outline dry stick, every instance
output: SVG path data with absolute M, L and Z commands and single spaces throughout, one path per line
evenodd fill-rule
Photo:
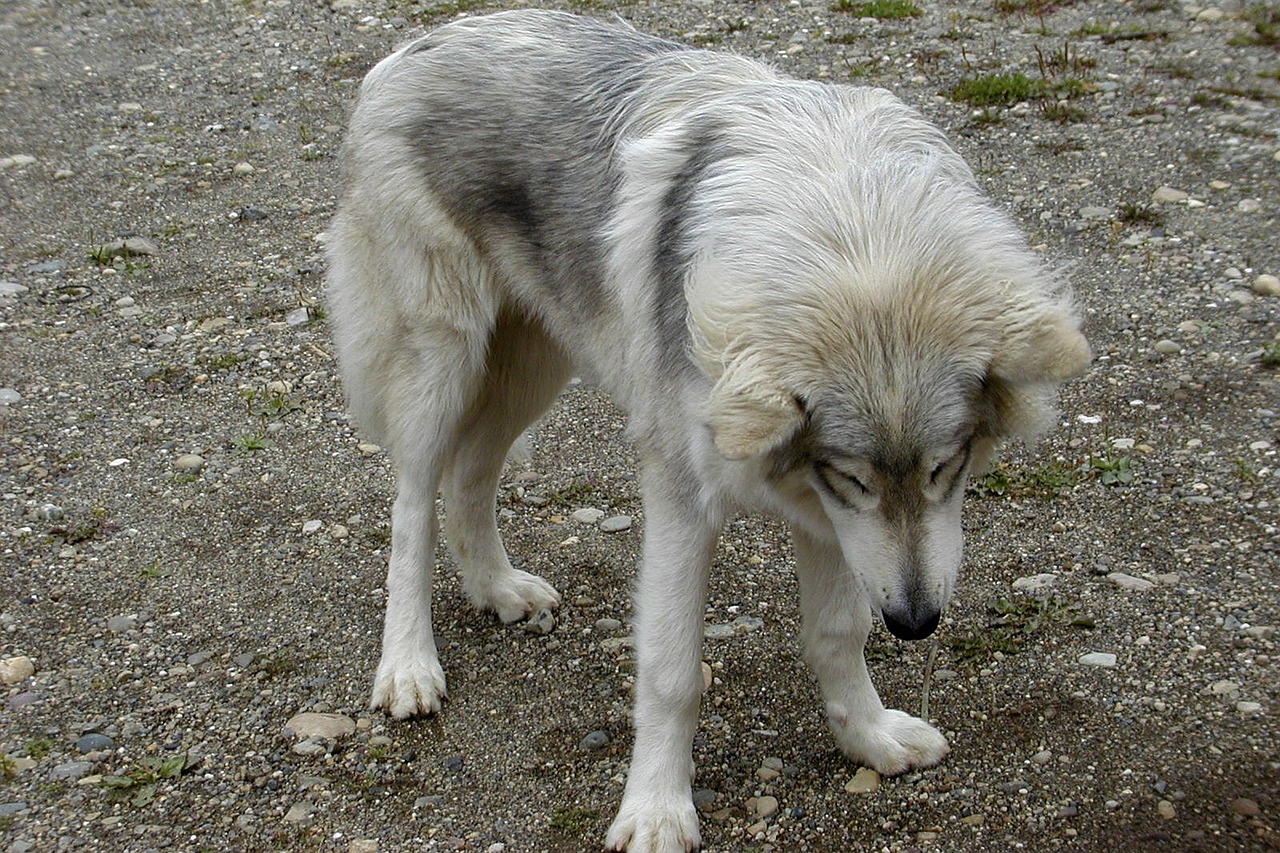
M 934 638 L 931 643 L 923 676 L 920 718 L 928 722 L 929 716 L 930 683 L 939 646 L 938 639 Z

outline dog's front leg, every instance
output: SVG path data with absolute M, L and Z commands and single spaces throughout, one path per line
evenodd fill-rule
M 643 490 L 646 517 L 644 543 L 635 600 L 637 669 L 634 716 L 635 746 L 621 807 L 607 834 L 607 848 L 632 853 L 682 853 L 696 849 L 701 844 L 691 788 L 693 772 L 692 749 L 702 685 L 700 666 L 707 578 L 721 519 L 678 498 L 663 477 L 646 473 Z
M 805 658 L 820 680 L 829 725 L 844 754 L 852 760 L 869 766 L 887 776 L 936 764 L 950 751 L 945 739 L 930 723 L 903 712 L 884 708 L 865 666 L 864 647 L 872 625 L 872 614 L 860 582 L 846 565 L 836 541 L 825 542 L 793 526 L 792 531 L 800 589 L 803 620 L 802 630 Z

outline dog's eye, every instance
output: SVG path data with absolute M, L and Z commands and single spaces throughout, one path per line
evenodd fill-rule
M 820 481 L 831 494 L 846 506 L 853 507 L 853 499 L 872 496 L 872 492 L 857 476 L 824 462 L 816 462 L 814 467 Z
M 971 442 L 967 442 L 954 454 L 936 466 L 930 476 L 930 485 L 938 486 L 944 485 L 958 474 L 968 462 L 971 449 Z

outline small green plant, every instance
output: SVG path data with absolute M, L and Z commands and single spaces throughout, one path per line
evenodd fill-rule
M 1265 367 L 1280 367 L 1280 341 L 1273 341 L 1263 346 L 1260 361 L 1261 365 Z
M 968 489 L 970 493 L 980 496 L 1005 496 L 1051 498 L 1066 492 L 1079 483 L 1080 477 L 1076 469 L 1059 460 L 1051 460 L 1032 468 L 1023 470 L 1012 469 L 1003 463 L 970 483 Z
M 261 435 L 250 435 L 246 434 L 238 437 L 234 440 L 233 444 L 235 452 L 243 454 L 250 454 L 265 450 L 272 446 L 271 442 Z
M 1008 654 L 1019 652 L 1033 635 L 1052 622 L 1066 622 L 1073 628 L 1094 628 L 1092 619 L 1078 615 L 1079 605 L 1069 604 L 1055 594 L 1030 598 L 999 598 L 988 605 L 988 620 L 982 629 L 972 630 L 947 642 L 958 663 L 980 663 L 997 652 Z
M 142 759 L 127 774 L 102 776 L 101 784 L 108 790 L 108 796 L 114 800 L 127 802 L 136 807 L 144 807 L 153 801 L 160 783 L 164 781 L 178 778 L 186 767 L 186 758 L 184 754 L 170 757 L 149 756 Z
M 8 780 L 13 778 L 17 772 L 17 765 L 15 760 L 6 754 L 0 752 L 0 779 Z
M 244 361 L 248 358 L 247 354 L 232 352 L 227 352 L 212 356 L 206 356 L 201 359 L 201 362 L 206 369 L 212 372 L 218 372 L 232 369 Z
M 1253 25 L 1253 32 L 1235 36 L 1227 42 L 1234 46 L 1280 46 L 1280 3 L 1259 3 L 1252 6 L 1244 13 L 1243 18 Z
M 576 477 L 562 488 L 554 488 L 550 489 L 547 496 L 550 504 L 567 508 L 579 508 L 592 502 L 599 484 L 593 477 Z
M 263 672 L 272 677 L 289 674 L 299 671 L 300 663 L 295 653 L 290 648 L 280 648 L 266 655 L 260 664 Z
M 1034 80 L 1021 73 L 982 75 L 963 79 L 953 87 L 950 94 L 953 100 L 981 107 L 996 105 L 1006 105 L 1022 101 L 1037 99 L 1043 97 L 1048 89 L 1043 80 Z
M 551 818 L 550 823 L 551 828 L 568 835 L 581 836 L 585 835 L 592 830 L 599 817 L 598 813 L 592 810 L 580 807 L 571 807 L 557 810 Z
M 1103 485 L 1113 486 L 1131 483 L 1134 478 L 1133 459 L 1126 455 L 1114 455 L 1109 452 L 1101 456 L 1091 456 L 1088 463 L 1088 467 L 1098 478 Z
M 54 750 L 55 744 L 53 740 L 49 738 L 37 738 L 29 741 L 25 744 L 23 751 L 26 756 L 38 761 L 43 759 L 49 755 Z
M 1063 101 L 1051 100 L 1042 101 L 1039 111 L 1044 119 L 1062 124 L 1081 123 L 1088 120 L 1088 113 L 1083 109 Z
M 861 18 L 874 18 L 884 20 L 905 19 L 923 16 L 923 10 L 908 0 L 871 0 L 867 2 L 853 2 L 853 0 L 838 0 L 830 7 L 831 11 L 846 12 Z
M 1133 203 L 1125 202 L 1120 204 L 1117 218 L 1119 222 L 1128 225 L 1138 225 L 1152 227 L 1164 227 L 1167 218 L 1165 213 L 1153 205 L 1145 203 Z

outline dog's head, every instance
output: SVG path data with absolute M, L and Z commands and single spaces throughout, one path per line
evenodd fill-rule
M 1026 248 L 1015 227 L 962 180 L 921 182 L 915 197 L 909 187 L 883 180 L 863 192 L 862 219 L 826 231 L 811 225 L 799 236 L 754 233 L 755 242 L 704 255 L 699 277 L 690 289 L 690 325 L 700 362 L 713 383 L 705 414 L 716 448 L 727 460 L 759 461 L 790 520 L 838 540 L 846 561 L 895 636 L 914 640 L 931 634 L 954 589 L 962 548 L 960 513 L 968 473 L 986 463 L 1001 438 L 1032 435 L 1052 422 L 1057 385 L 1085 370 L 1091 354 L 1067 291 Z
M 828 329 L 811 328 L 813 343 L 828 338 L 820 352 L 796 347 L 786 354 L 747 350 L 726 369 L 715 384 L 708 405 L 708 421 L 717 450 L 729 460 L 759 460 L 796 522 L 837 538 L 848 566 L 861 577 L 868 595 L 893 634 L 908 640 L 931 635 L 953 591 L 962 551 L 960 512 L 968 474 L 985 466 L 1002 437 L 1030 435 L 1051 418 L 1053 389 L 1086 367 L 1090 351 L 1072 316 L 1055 307 L 1043 306 L 1039 317 L 1026 316 L 1028 307 L 992 305 L 990 322 L 963 330 L 964 316 L 942 306 L 929 310 L 871 312 L 831 341 Z

